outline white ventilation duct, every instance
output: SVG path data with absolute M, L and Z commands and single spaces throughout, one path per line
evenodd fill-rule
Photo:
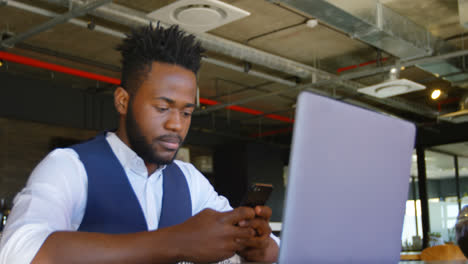
M 457 50 L 446 42 L 433 36 L 428 30 L 382 4 L 376 0 L 347 1 L 335 0 L 269 0 L 269 1 L 290 7 L 318 19 L 325 24 L 327 24 L 351 36 L 401 59 L 406 60 L 433 55 L 434 51 L 441 54 L 447 52 Z M 456 59 L 434 62 L 433 63 L 416 65 L 421 69 L 441 76 L 448 81 L 453 82 L 459 82 L 468 80 L 468 73 L 466 73 L 460 68 L 459 63 Z M 459 8 L 465 8 L 467 0 L 458 0 L 463 5 Z

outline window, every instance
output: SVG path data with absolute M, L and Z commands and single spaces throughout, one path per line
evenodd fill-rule
M 408 199 L 406 203 L 406 209 L 404 219 L 403 229 L 402 234 L 402 251 L 418 251 L 422 249 L 422 228 L 421 207 L 421 203 L 419 199 L 419 190 L 417 176 L 417 161 L 416 154 L 414 151 L 412 158 L 411 176 L 409 184 L 409 190 Z
M 456 189 L 455 169 L 454 156 L 442 153 L 431 151 L 425 151 L 426 160 L 427 190 L 428 194 L 430 233 L 434 237 L 430 239 L 430 245 L 436 245 L 445 242 L 455 242 L 455 226 L 457 217 L 459 212 Z M 439 236 L 441 237 L 438 239 L 434 239 Z

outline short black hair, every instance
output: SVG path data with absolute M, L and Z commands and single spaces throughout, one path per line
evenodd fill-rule
M 195 40 L 194 36 L 183 31 L 176 25 L 164 28 L 158 22 L 155 28 L 152 24 L 134 29 L 123 41 L 116 49 L 121 52 L 122 58 L 122 67 L 121 86 L 131 94 L 135 93 L 144 81 L 154 62 L 174 64 L 190 70 L 195 74 L 198 72 L 203 54 L 204 50 L 201 46 L 200 42 Z

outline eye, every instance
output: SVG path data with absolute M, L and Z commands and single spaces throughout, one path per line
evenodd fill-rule
M 155 106 L 155 107 L 158 111 L 162 113 L 167 111 L 170 109 L 166 107 L 161 107 Z
M 192 114 L 192 112 L 190 112 L 184 111 L 183 114 L 184 117 L 190 117 Z

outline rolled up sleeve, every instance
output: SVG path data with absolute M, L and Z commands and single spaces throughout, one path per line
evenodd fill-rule
M 69 149 L 59 149 L 52 152 L 41 161 L 33 171 L 25 187 L 14 199 L 14 205 L 5 227 L 0 245 L 0 264 L 19 264 L 31 262 L 49 235 L 55 231 L 76 230 L 82 218 L 82 208 L 85 204 L 86 196 L 85 192 L 87 183 L 82 175 L 85 171 L 75 152 Z

